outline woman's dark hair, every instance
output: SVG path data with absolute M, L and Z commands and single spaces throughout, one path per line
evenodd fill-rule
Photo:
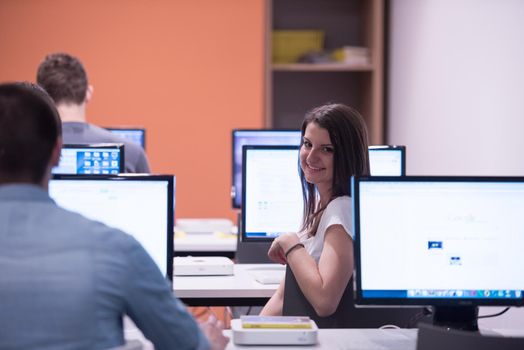
M 320 127 L 327 130 L 334 150 L 333 159 L 334 168 L 333 173 L 332 192 L 329 201 L 340 196 L 350 196 L 350 180 L 351 176 L 369 175 L 368 142 L 367 129 L 363 118 L 357 110 L 342 104 L 327 104 L 315 108 L 307 113 L 301 127 L 302 138 L 308 125 L 313 122 Z M 320 216 L 324 209 L 318 202 L 316 189 L 315 185 L 307 182 L 302 170 L 299 165 L 299 170 L 302 187 L 304 205 L 302 226 L 301 231 L 307 231 L 311 236 L 316 233 Z M 302 139 L 301 147 L 304 145 Z
M 0 183 L 29 182 L 37 184 L 41 182 L 46 174 L 47 168 L 51 159 L 52 152 L 61 134 L 61 122 L 57 111 L 50 97 L 39 87 L 30 83 L 11 83 L 7 84 L 0 84 Z

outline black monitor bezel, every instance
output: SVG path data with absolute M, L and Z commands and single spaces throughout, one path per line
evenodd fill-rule
M 120 143 L 90 143 L 88 144 L 63 144 L 61 149 L 92 149 L 96 148 L 99 149 L 118 150 L 120 154 L 119 165 L 119 173 L 125 173 L 125 148 L 124 144 Z M 63 175 L 74 175 L 72 174 L 60 174 Z M 85 174 L 85 176 L 92 176 L 89 174 Z
M 173 276 L 173 269 L 174 247 L 173 237 L 174 215 L 174 175 L 146 175 L 124 174 L 102 175 L 85 175 L 63 174 L 52 174 L 52 180 L 64 180 L 87 181 L 157 181 L 167 181 L 168 187 L 167 199 L 168 203 L 167 210 L 167 218 L 166 239 L 167 245 L 166 268 L 166 277 L 172 284 Z
M 242 222 L 240 236 L 241 241 L 246 242 L 271 242 L 275 238 L 254 238 L 246 236 L 246 212 L 245 207 L 246 189 L 245 185 L 246 181 L 246 161 L 248 150 L 254 149 L 255 150 L 295 150 L 299 151 L 300 146 L 292 146 L 264 145 L 244 145 L 242 148 L 242 201 L 241 208 Z M 299 165 L 299 160 L 297 156 L 297 172 Z
M 140 146 L 145 150 L 146 150 L 146 129 L 143 127 L 105 127 L 103 128 L 109 131 L 117 130 L 124 131 L 139 131 L 142 133 L 141 142 Z M 116 135 L 120 136 L 121 135 L 115 134 Z M 129 140 L 129 141 L 133 142 L 130 140 Z
M 262 134 L 273 132 L 283 132 L 281 133 L 290 132 L 297 132 L 301 133 L 301 129 L 255 129 L 232 129 L 231 138 L 232 142 L 231 153 L 231 198 L 232 201 L 231 204 L 233 209 L 242 209 L 242 193 L 238 193 L 235 186 L 235 153 L 237 138 L 236 134 L 240 132 L 256 132 Z M 243 157 L 242 155 L 241 160 L 240 168 L 243 169 Z M 235 200 L 240 197 L 240 204 Z
M 370 177 L 352 177 L 351 182 L 354 231 L 355 238 L 354 243 L 355 269 L 355 303 L 364 306 L 389 306 L 393 305 L 402 306 L 462 306 L 524 306 L 524 295 L 519 299 L 492 299 L 454 298 L 367 298 L 362 297 L 361 264 L 359 205 L 360 195 L 359 190 L 361 182 L 421 182 L 425 181 L 444 182 L 524 182 L 524 177 L 500 177 L 478 176 L 406 176 Z
M 400 151 L 401 153 L 401 172 L 400 176 L 405 176 L 406 174 L 406 146 L 404 145 L 372 145 L 368 146 L 368 153 L 372 150 L 376 150 L 395 151 Z

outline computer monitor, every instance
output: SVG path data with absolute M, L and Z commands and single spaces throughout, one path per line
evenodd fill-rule
M 97 174 L 116 174 L 124 172 L 125 161 L 124 158 L 124 144 L 64 144 L 62 147 L 59 165 L 52 169 L 52 174 L 80 174 L 84 175 Z
M 138 144 L 145 150 L 146 149 L 146 145 L 145 141 L 146 137 L 146 132 L 144 128 L 139 128 L 135 127 L 131 128 L 121 127 L 110 127 L 106 129 L 119 136 L 129 140 Z
M 241 208 L 242 192 L 242 147 L 245 145 L 289 145 L 296 146 L 300 145 L 301 139 L 301 130 L 281 130 L 259 129 L 234 129 L 232 132 L 232 186 L 231 190 L 232 202 L 232 208 Z
M 476 330 L 478 306 L 523 306 L 524 274 L 522 251 L 524 244 L 524 226 L 522 222 L 522 205 L 524 201 L 524 177 L 408 177 L 365 177 L 352 179 L 352 194 L 355 241 L 356 285 L 356 303 L 362 305 L 431 305 L 434 309 L 434 323 L 454 328 Z
M 252 146 L 243 146 L 243 166 L 242 170 L 243 184 L 241 239 L 245 241 L 269 241 L 281 234 L 287 232 L 298 232 L 301 224 L 303 208 L 302 192 L 299 174 L 299 146 Z
M 406 146 L 388 145 L 375 145 L 368 147 L 369 152 L 370 174 L 373 176 L 402 176 L 406 175 Z
M 173 269 L 173 230 L 174 208 L 174 177 L 165 175 L 122 175 L 91 176 L 71 175 L 54 175 L 49 184 L 49 193 L 58 205 L 64 208 L 81 214 L 91 219 L 99 221 L 107 225 L 121 230 L 133 236 L 145 249 L 150 255 L 158 266 L 163 275 L 172 281 Z
M 243 145 L 242 177 L 243 198 L 241 203 L 242 213 L 241 238 L 244 241 L 270 241 L 282 232 L 297 232 L 300 227 L 303 214 L 303 199 L 299 175 L 299 146 L 279 146 Z M 371 171 L 373 175 L 403 175 L 405 171 L 405 146 L 370 146 L 369 150 Z

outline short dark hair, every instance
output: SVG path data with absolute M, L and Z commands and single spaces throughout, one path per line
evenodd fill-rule
M 303 138 L 306 128 L 311 122 L 328 131 L 334 151 L 334 162 L 331 200 L 340 196 L 350 196 L 350 176 L 356 176 L 369 175 L 368 133 L 364 119 L 358 111 L 346 105 L 333 103 L 317 107 L 307 113 L 301 127 L 301 133 Z M 304 214 L 301 228 L 314 235 L 318 224 L 318 218 L 324 209 L 318 207 L 316 189 L 314 185 L 306 181 L 303 171 L 299 166 L 300 176 L 304 201 Z M 300 147 L 304 145 L 302 139 Z
M 52 152 L 61 134 L 61 122 L 56 108 L 49 97 L 46 97 L 45 91 L 28 83 L 9 83 L 0 85 L 0 183 L 26 182 L 39 183 L 43 180 L 51 158 Z
M 54 53 L 46 56 L 39 66 L 37 72 L 37 83 L 47 91 L 56 104 L 64 103 L 69 104 L 81 104 L 85 99 L 86 93 L 88 86 L 88 81 L 86 72 L 80 60 L 73 56 L 66 53 Z

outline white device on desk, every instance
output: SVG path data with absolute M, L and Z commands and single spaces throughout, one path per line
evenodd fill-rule
M 190 256 L 186 257 L 175 257 L 173 261 L 174 275 L 179 276 L 197 276 L 234 275 L 234 265 L 231 259 L 224 257 L 195 257 Z
M 185 232 L 187 234 L 209 234 L 217 232 L 221 232 L 227 234 L 234 233 L 234 226 L 232 221 L 227 219 L 213 218 L 177 218 L 176 220 L 175 231 Z
M 311 324 L 311 328 L 306 329 L 298 328 L 243 328 L 241 319 L 233 319 L 231 322 L 231 329 L 233 337 L 233 342 L 238 345 L 313 345 L 317 343 L 318 333 L 318 328 L 314 321 L 310 320 Z
M 250 275 L 258 282 L 262 284 L 278 284 L 282 281 L 285 276 L 285 265 L 279 265 L 267 264 L 267 267 L 255 267 L 248 269 Z

